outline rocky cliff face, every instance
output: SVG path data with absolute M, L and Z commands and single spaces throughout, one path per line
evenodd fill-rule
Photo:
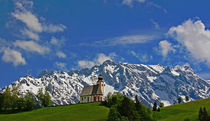
M 98 74 L 102 74 L 104 79 L 105 85 L 105 94 L 116 91 L 120 92 L 129 97 L 134 98 L 136 94 L 140 101 L 146 105 L 151 107 L 154 101 L 160 102 L 164 102 L 165 105 L 170 105 L 177 101 L 177 97 L 180 96 L 184 98 L 185 96 L 189 96 L 191 100 L 196 100 L 206 98 L 210 98 L 210 84 L 206 81 L 197 76 L 192 69 L 188 66 L 177 66 L 173 68 L 170 68 L 166 66 L 158 65 L 129 64 L 125 63 L 118 63 L 108 60 L 101 65 L 95 66 L 90 69 L 76 70 L 68 72 L 60 71 L 50 71 L 46 70 L 42 72 L 39 76 L 35 78 L 29 75 L 20 78 L 16 81 L 9 85 L 10 87 L 15 86 L 19 87 L 19 91 L 24 93 L 30 91 L 35 94 L 36 94 L 39 88 L 48 88 L 54 105 L 63 105 L 75 103 L 79 102 L 79 96 L 84 86 L 89 85 L 96 84 Z

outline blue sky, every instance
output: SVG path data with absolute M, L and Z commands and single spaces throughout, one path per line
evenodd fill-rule
M 136 64 L 160 64 L 170 66 L 189 64 L 203 79 L 210 79 L 210 14 L 208 14 L 210 1 L 206 0 L 153 0 L 64 0 L 60 1 L 56 0 L 0 0 L 0 87 L 6 86 L 20 77 L 30 74 L 36 77 L 40 72 L 46 69 L 51 70 L 67 70 L 89 68 L 97 64 L 100 64 L 109 59 L 119 62 L 126 62 Z

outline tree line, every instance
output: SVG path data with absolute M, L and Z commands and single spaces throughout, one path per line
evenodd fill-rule
M 0 96 L 0 112 L 3 113 L 11 113 L 16 112 L 27 111 L 32 110 L 36 108 L 45 107 L 51 104 L 51 98 L 47 90 L 46 88 L 44 92 L 42 88 L 40 88 L 37 95 L 34 94 L 28 91 L 26 94 L 19 93 L 17 87 L 12 87 L 12 89 L 11 89 L 8 87 L 7 86 L 5 90 Z

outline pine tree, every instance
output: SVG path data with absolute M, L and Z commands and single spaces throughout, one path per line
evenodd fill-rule
M 202 120 L 202 116 L 203 112 L 201 107 L 200 106 L 199 115 L 199 120 L 201 121 Z
M 198 115 L 199 121 L 209 121 L 209 117 L 206 109 L 204 106 L 203 110 L 201 107 L 199 111 L 199 117 Z
M 178 103 L 181 103 L 182 102 L 182 98 L 180 97 L 178 97 L 177 101 L 178 99 Z
M 203 111 L 203 121 L 208 121 L 208 114 L 206 108 L 204 106 Z
M 140 103 L 136 94 L 135 99 L 136 104 L 139 104 Z
M 187 102 L 189 101 L 189 96 L 185 96 L 186 103 Z
M 153 107 L 153 111 L 156 111 L 157 109 L 157 104 L 158 103 L 154 102 Z

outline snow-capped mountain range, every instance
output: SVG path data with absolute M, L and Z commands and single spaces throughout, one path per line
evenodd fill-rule
M 135 95 L 137 95 L 140 101 L 144 104 L 151 107 L 154 101 L 158 102 L 162 102 L 166 105 L 172 104 L 177 101 L 177 97 L 181 96 L 182 97 L 189 96 L 191 100 L 196 100 L 206 98 L 210 98 L 210 84 L 206 81 L 202 79 L 197 75 L 194 72 L 189 66 L 177 66 L 173 68 L 167 66 L 157 65 L 129 64 L 127 63 L 119 63 L 108 60 L 103 63 L 104 64 L 94 66 L 90 69 L 74 70 L 69 72 L 59 71 L 50 71 L 46 70 L 40 73 L 40 75 L 36 78 L 29 75 L 20 78 L 16 81 L 12 83 L 9 87 L 15 86 L 18 87 L 19 91 L 24 93 L 29 91 L 36 94 L 39 88 L 48 88 L 54 105 L 63 105 L 75 103 L 79 103 L 80 94 L 84 86 L 96 84 L 97 78 L 99 74 L 102 74 L 104 79 L 105 85 L 105 94 L 116 91 L 120 92 L 129 97 L 134 99 Z

